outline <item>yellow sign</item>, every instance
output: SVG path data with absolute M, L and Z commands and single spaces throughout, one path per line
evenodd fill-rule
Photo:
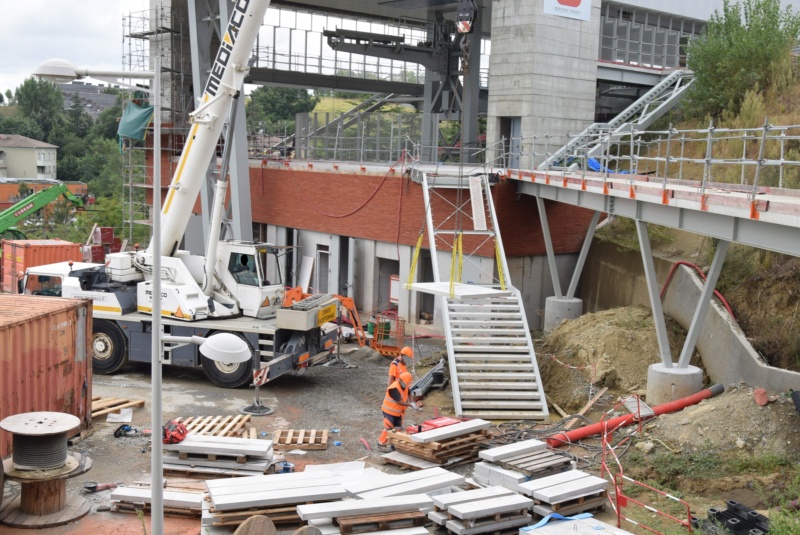
M 324 323 L 333 321 L 336 317 L 337 307 L 337 303 L 332 303 L 318 311 L 318 316 L 317 325 L 318 327 L 324 324 Z

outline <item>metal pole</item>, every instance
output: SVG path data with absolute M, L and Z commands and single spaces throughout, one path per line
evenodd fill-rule
M 162 535 L 164 530 L 163 489 L 163 465 L 161 437 L 162 421 L 162 362 L 163 356 L 161 314 L 161 186 L 161 59 L 157 52 L 154 61 L 154 72 L 152 88 L 152 96 L 154 100 L 153 187 L 153 209 L 152 246 L 149 250 L 153 251 L 152 264 L 153 268 L 152 281 L 153 300 L 152 304 L 151 377 L 151 442 L 151 535 Z

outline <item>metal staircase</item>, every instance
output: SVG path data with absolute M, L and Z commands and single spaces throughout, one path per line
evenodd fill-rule
M 413 283 L 406 288 L 436 294 L 441 303 L 455 411 L 458 416 L 500 420 L 546 420 L 548 412 L 533 345 L 520 293 L 506 282 L 510 280 L 492 200 L 490 183 L 486 174 L 455 180 L 451 177 L 436 176 L 433 183 L 429 182 L 427 174 L 419 172 L 416 178 L 422 182 L 434 279 L 434 283 Z M 473 241 L 480 243 L 473 251 L 464 251 L 464 264 L 477 257 L 483 262 L 484 279 L 492 279 L 489 284 L 463 284 L 440 280 L 437 258 L 437 244 L 451 249 L 454 234 L 453 221 L 458 219 L 458 211 L 462 220 L 468 222 L 460 228 L 464 236 L 480 236 Z M 453 207 L 455 213 L 432 214 L 431 197 L 440 196 L 442 189 L 462 188 L 461 202 L 441 204 Z M 500 266 L 495 263 L 493 273 L 485 273 L 486 249 L 488 242 L 495 246 Z M 475 255 L 482 246 L 484 253 L 482 257 Z
M 693 81 L 693 75 L 690 71 L 676 70 L 608 123 L 593 123 L 583 131 L 547 158 L 536 167 L 541 170 L 560 164 L 572 156 L 581 156 L 596 157 L 611 146 L 615 145 L 624 137 L 634 132 L 646 130 L 651 124 L 677 104 Z
M 376 111 L 389 102 L 396 96 L 393 94 L 375 93 L 354 107 L 338 116 L 324 125 L 309 133 L 301 134 L 302 137 L 312 137 L 325 132 L 333 127 L 340 131 L 345 129 L 358 121 L 358 117 L 360 113 L 368 113 Z M 296 139 L 297 133 L 288 136 L 269 148 L 275 150 L 280 148 L 289 146 L 292 141 Z

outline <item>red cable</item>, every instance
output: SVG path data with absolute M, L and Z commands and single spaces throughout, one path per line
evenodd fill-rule
M 698 266 L 692 263 L 685 261 L 681 261 L 674 263 L 663 286 L 659 297 L 663 300 L 663 298 L 675 272 L 679 266 L 684 265 L 694 269 L 702 279 L 704 281 L 706 281 L 706 276 Z M 718 298 L 734 320 L 737 321 L 735 316 L 729 304 L 722 294 L 718 290 L 714 289 L 714 295 Z

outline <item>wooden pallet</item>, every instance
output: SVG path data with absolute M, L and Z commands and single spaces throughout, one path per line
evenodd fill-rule
M 290 506 L 277 507 L 262 509 L 254 509 L 238 511 L 214 512 L 212 508 L 211 512 L 213 517 L 212 526 L 234 526 L 242 523 L 249 518 L 256 515 L 267 516 L 276 525 L 301 525 L 303 524 L 296 512 L 296 506 L 288 505 Z
M 422 470 L 434 467 L 445 467 L 449 468 L 471 463 L 475 461 L 475 457 L 453 457 L 442 463 L 431 461 L 412 455 L 407 454 L 400 451 L 396 451 L 383 455 L 381 458 L 384 464 L 391 464 L 415 471 Z
M 239 415 L 229 416 L 214 416 L 188 417 L 186 418 L 180 417 L 173 420 L 184 423 L 190 433 L 202 435 L 225 437 L 233 437 L 258 438 L 255 436 L 249 436 L 250 432 L 246 429 L 252 429 L 250 425 L 251 415 Z
M 190 466 L 169 465 L 165 464 L 163 468 L 163 476 L 169 476 L 204 480 L 221 478 L 246 477 L 257 475 L 263 475 L 262 471 L 241 470 Z
M 123 502 L 116 502 L 110 505 L 110 511 L 122 513 L 132 513 L 136 514 L 140 511 L 148 515 L 151 514 L 151 505 L 143 503 Z M 165 507 L 163 508 L 165 516 L 192 518 L 196 518 L 201 516 L 202 512 L 200 509 L 188 509 Z
M 143 407 L 146 401 L 142 400 L 132 400 L 121 398 L 115 398 L 96 396 L 92 396 L 92 418 L 102 416 L 111 413 L 119 413 L 120 409 L 134 407 Z
M 608 503 L 607 496 L 601 496 L 588 499 L 580 503 L 569 506 L 561 506 L 557 512 L 563 516 L 569 516 L 581 513 L 588 512 L 604 511 Z M 532 510 L 534 518 L 542 518 L 556 512 L 552 509 L 553 505 L 544 504 L 534 505 Z
M 484 516 L 469 519 L 461 520 L 465 527 L 469 528 L 487 526 L 508 520 L 521 519 L 527 515 L 527 509 L 521 509 L 516 511 L 512 511 L 500 512 Z M 457 519 L 452 515 L 448 515 L 449 519 Z
M 237 454 L 230 454 L 208 453 L 204 454 L 198 453 L 194 453 L 178 452 L 178 458 L 182 460 L 187 460 L 191 459 L 212 461 L 223 460 L 231 460 L 241 464 L 247 463 L 247 455 Z
M 520 472 L 531 478 L 539 478 L 565 471 L 570 469 L 572 458 L 565 455 L 547 450 L 540 450 L 497 461 L 497 463 L 504 468 Z
M 456 437 L 438 442 L 422 443 L 414 442 L 408 434 L 400 432 L 390 433 L 388 439 L 388 444 L 392 446 L 398 451 L 441 465 L 448 464 L 453 458 L 459 458 L 457 462 L 464 463 L 477 459 L 481 443 L 486 439 L 488 434 L 485 429 L 471 434 Z
M 328 430 L 318 430 L 314 429 L 308 430 L 302 429 L 298 430 L 290 429 L 283 429 L 277 431 L 273 441 L 273 448 L 276 450 L 289 450 L 293 449 L 310 450 L 327 450 Z
M 568 509 L 572 511 L 576 509 L 576 506 L 599 503 L 596 499 L 600 498 L 602 499 L 607 498 L 607 492 L 606 490 L 578 497 L 554 504 L 550 504 L 541 500 L 534 499 L 535 505 L 544 505 L 550 508 L 554 512 L 561 513 L 561 511 Z
M 405 512 L 355 516 L 334 518 L 334 524 L 339 526 L 341 535 L 352 535 L 371 532 L 422 526 L 427 522 L 427 515 L 419 510 Z

